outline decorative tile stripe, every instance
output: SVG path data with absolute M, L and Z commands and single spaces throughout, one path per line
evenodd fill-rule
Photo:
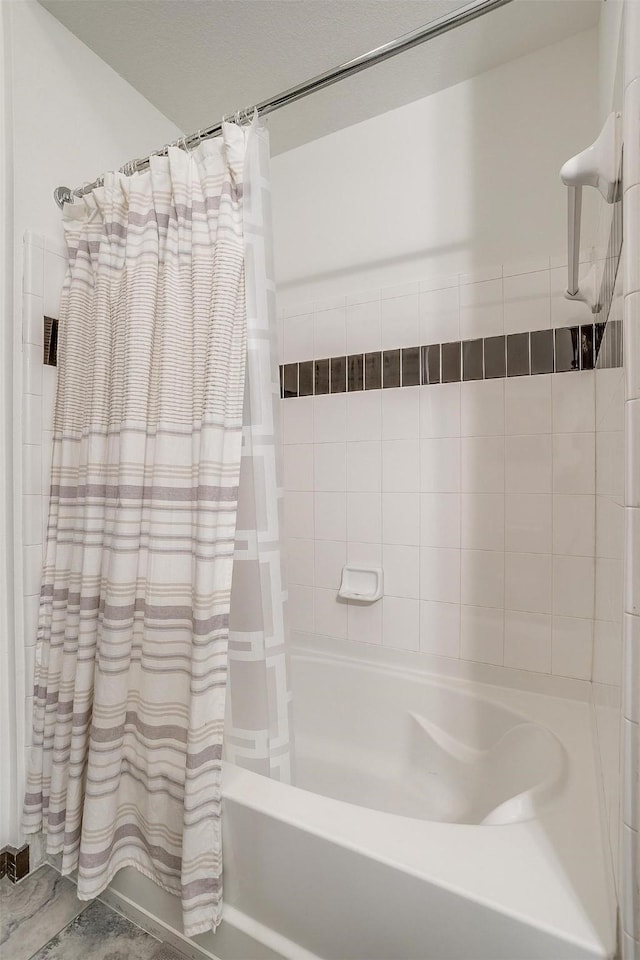
M 622 323 L 611 321 L 603 322 L 467 340 L 288 363 L 280 366 L 281 397 L 286 398 L 422 385 L 589 370 L 599 367 L 617 367 L 622 365 Z M 606 327 L 606 356 L 602 352 Z
M 43 364 L 57 366 L 58 320 L 47 316 L 44 316 L 44 336 L 43 359 Z

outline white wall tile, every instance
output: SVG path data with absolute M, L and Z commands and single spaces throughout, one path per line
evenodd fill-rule
M 502 608 L 504 604 L 505 572 L 505 561 L 504 554 L 496 552 L 468 550 L 461 550 L 461 602 L 467 605 Z
M 24 693 L 27 698 L 33 698 L 34 692 L 36 649 L 36 645 L 25 645 L 24 650 Z
M 469 381 L 461 383 L 461 435 L 465 437 L 470 436 L 474 437 L 504 435 L 505 425 L 504 381 L 500 379 Z
M 26 597 L 40 594 L 42 566 L 42 548 L 40 544 L 33 544 L 35 545 L 23 546 L 23 595 Z
M 328 539 L 333 540 L 346 540 L 347 523 L 346 516 L 346 492 L 316 492 L 314 496 L 314 512 L 315 536 L 316 540 Z M 287 494 L 287 499 L 291 495 Z
M 24 745 L 29 748 L 32 744 L 33 720 L 33 697 L 31 696 L 25 698 L 24 705 Z
M 340 356 L 346 354 L 346 330 L 345 307 L 339 307 L 314 313 L 313 327 L 314 345 L 314 353 L 306 359 Z
M 420 548 L 416 546 L 394 545 L 384 543 L 383 550 L 384 587 L 385 596 L 392 596 L 418 599 L 420 595 Z
M 459 603 L 461 594 L 461 550 L 426 547 L 420 547 L 420 599 L 451 603 Z
M 623 715 L 635 722 L 640 722 L 640 617 L 625 613 L 623 623 L 623 644 L 625 668 L 622 675 L 623 691 Z
M 497 664 L 502 664 L 503 660 L 504 636 L 504 616 L 502 610 L 482 607 L 461 606 L 460 657 L 467 660 Z
M 351 492 L 369 491 L 374 492 L 381 490 L 381 475 L 382 471 L 381 456 L 382 443 L 378 441 L 347 442 L 347 490 Z
M 595 552 L 595 497 L 590 495 L 573 495 L 553 494 L 553 553 L 566 555 L 593 556 Z
M 382 639 L 385 646 L 396 647 L 411 650 L 419 650 L 419 601 L 415 599 L 405 599 L 386 595 L 383 600 L 383 615 Z
M 314 439 L 314 397 L 305 397 L 294 400 L 281 401 L 283 443 L 287 445 L 294 444 L 311 444 Z
M 386 492 L 407 492 L 420 491 L 420 452 L 419 441 L 415 440 L 387 440 L 382 442 L 382 489 Z
M 625 428 L 626 432 L 625 483 L 625 505 L 640 507 L 640 400 L 630 400 L 625 403 L 626 424 Z M 607 472 L 605 464 L 601 463 L 601 469 L 606 471 L 605 477 L 600 476 L 599 481 L 600 488 L 606 483 L 611 488 L 616 488 L 616 481 L 612 473 Z M 616 500 L 620 496 L 616 494 Z
M 542 554 L 515 554 L 506 554 L 505 561 L 505 609 L 536 613 L 551 613 L 552 605 L 552 557 Z
M 597 496 L 595 501 L 596 505 L 596 555 L 600 557 L 606 557 L 618 559 L 622 559 L 624 554 L 624 507 L 613 498 Z
M 596 558 L 596 583 L 595 616 L 597 620 L 607 620 L 620 621 L 623 613 L 623 563 L 620 559 Z
M 383 300 L 381 301 L 381 341 L 383 350 L 404 347 L 416 346 L 419 342 L 418 315 L 418 293 L 414 293 Z
M 507 277 L 503 279 L 504 297 L 504 327 L 507 334 L 547 328 L 550 326 L 550 281 L 548 268 L 540 271 Z
M 552 488 L 552 438 L 548 435 L 532 435 L 530 436 L 506 436 L 505 441 L 505 483 L 507 493 L 550 493 Z
M 44 315 L 43 300 L 41 296 L 33 296 L 26 293 L 23 297 L 23 342 L 39 347 L 42 352 L 44 343 L 44 324 L 43 319 Z
M 39 614 L 40 598 L 38 594 L 23 597 L 24 636 L 26 646 L 37 644 L 37 635 Z
M 382 640 L 382 601 L 371 604 L 363 604 L 355 602 L 349 602 L 347 612 L 347 636 L 351 641 L 381 644 Z
M 378 543 L 382 542 L 382 498 L 380 493 L 359 493 L 347 493 L 347 539 L 352 541 Z
M 623 717 L 622 726 L 622 737 L 623 753 L 627 766 L 623 780 L 621 798 L 621 812 L 623 823 L 630 826 L 637 827 L 640 810 L 640 805 L 638 802 L 640 789 L 640 730 L 639 725 Z M 637 879 L 638 875 L 636 871 L 635 885 L 637 890 Z M 638 837 L 633 839 L 638 845 Z M 636 903 L 636 910 L 638 913 L 638 907 Z M 640 919 L 639 915 L 636 919 Z
M 595 371 L 584 371 L 579 373 L 573 372 L 555 374 L 552 378 L 552 395 L 553 433 L 567 433 L 592 432 L 595 428 Z
M 314 588 L 310 586 L 299 585 L 290 583 L 288 589 L 288 613 L 290 625 L 293 630 L 299 630 L 312 633 L 315 625 L 314 616 Z
M 346 340 L 348 353 L 371 352 L 381 350 L 381 331 L 380 304 L 379 299 L 355 304 L 347 304 L 346 311 Z
M 627 399 L 640 399 L 640 292 L 634 292 L 624 297 L 624 328 L 625 350 L 625 387 Z
M 336 442 L 346 441 L 346 412 L 347 398 L 345 394 L 332 394 L 313 397 L 313 437 L 315 443 Z M 304 401 L 309 398 L 299 398 L 292 406 Z M 285 409 L 289 404 L 283 403 Z
M 624 568 L 624 596 L 625 610 L 636 615 L 640 614 L 640 551 L 639 547 L 640 541 L 640 509 L 632 507 L 625 507 L 625 545 Z
M 23 369 L 23 388 L 25 393 L 41 396 L 42 392 L 42 382 L 43 352 L 42 347 L 27 343 L 24 343 L 22 347 Z
M 502 334 L 504 330 L 502 279 L 493 279 L 475 283 L 462 283 L 460 287 L 460 333 L 461 339 L 468 339 Z
M 347 415 L 347 439 L 353 441 L 380 440 L 382 435 L 381 402 L 381 391 L 358 391 L 346 395 Z
M 446 437 L 459 438 L 461 429 L 461 383 L 446 383 L 423 388 L 420 392 L 420 436 L 424 438 L 441 438 Z
M 42 450 L 40 446 L 36 444 L 23 444 L 22 449 L 22 463 L 23 467 L 22 480 L 22 492 L 26 495 L 42 495 Z
M 503 493 L 505 488 L 505 446 L 503 437 L 469 437 L 461 439 L 461 488 L 463 492 L 490 493 Z
M 314 580 L 315 586 L 327 588 L 337 591 L 341 583 L 342 569 L 346 563 L 346 543 L 342 541 L 318 540 L 315 544 L 315 569 Z
M 622 628 L 620 622 L 602 621 L 595 620 L 594 625 L 593 667 L 592 678 L 595 683 L 600 683 L 619 686 L 622 681 Z
M 562 434 L 553 436 L 553 492 L 561 494 L 593 494 L 595 490 L 595 434 L 583 433 L 581 434 Z
M 42 495 L 27 495 L 23 496 L 22 509 L 22 541 L 24 545 L 30 546 L 42 543 Z
M 596 418 L 596 426 L 597 430 L 612 431 L 624 429 L 624 370 L 619 368 L 611 369 L 596 369 L 595 374 Z
M 596 447 L 596 492 L 601 495 L 613 496 L 622 501 L 624 494 L 625 461 L 624 456 L 624 435 L 621 431 L 609 432 L 600 431 L 595 435 Z
M 314 444 L 314 451 L 312 459 L 313 467 L 314 487 L 316 491 L 344 491 L 348 488 L 346 484 L 347 470 L 347 444 L 341 443 Z
M 552 374 L 527 377 L 508 377 L 505 382 L 505 408 L 506 432 L 510 435 L 547 434 L 552 433 Z
M 59 318 L 60 298 L 67 268 L 67 258 L 55 254 L 49 251 L 44 251 L 43 274 L 44 312 L 48 317 Z
M 42 414 L 41 397 L 34 395 L 23 395 L 23 442 L 26 444 L 33 444 L 38 446 L 41 444 L 42 428 Z
M 316 587 L 314 591 L 315 617 L 315 630 L 319 635 L 340 638 L 347 638 L 347 603 L 339 599 L 335 590 Z
M 362 564 L 374 566 L 382 566 L 382 544 L 354 542 L 350 540 L 347 544 L 347 562 L 351 564 Z
M 420 395 L 423 389 L 419 386 L 383 390 L 381 396 L 382 424 L 382 440 L 411 439 L 416 440 L 420 434 Z
M 420 469 L 421 487 L 422 492 L 445 493 L 451 493 L 460 491 L 461 473 L 461 439 L 447 438 L 449 439 L 424 439 L 420 441 L 420 449 L 421 465 Z
M 637 183 L 625 189 L 624 202 L 624 231 L 625 235 L 622 252 L 624 268 L 624 283 L 626 291 L 637 291 L 640 287 L 640 269 L 638 253 L 640 249 L 640 187 Z M 626 161 L 626 142 L 625 144 L 624 158 Z M 640 80 L 634 83 L 639 84 Z
M 459 548 L 461 543 L 461 510 L 460 495 L 456 493 L 423 493 L 420 499 L 420 543 L 424 546 L 451 548 Z
M 459 291 L 457 285 L 421 292 L 419 299 L 419 329 L 420 343 L 426 344 L 456 341 L 460 338 L 460 318 Z
M 552 631 L 552 618 L 545 614 L 505 611 L 504 662 L 505 666 L 550 674 L 552 665 L 551 643 Z
M 461 513 L 462 517 L 461 532 L 461 547 L 467 549 L 503 551 L 505 542 L 505 499 L 503 494 L 471 494 L 463 493 L 461 497 Z
M 506 497 L 505 510 L 505 545 L 508 552 L 516 552 L 550 554 L 552 550 L 552 494 L 516 494 L 508 493 Z
M 314 490 L 314 445 L 310 443 L 284 446 L 283 451 L 284 479 L 285 490 L 304 491 Z M 316 451 L 323 447 L 316 446 Z
M 456 604 L 427 601 L 420 601 L 420 650 L 426 653 L 454 658 L 459 657 L 460 641 L 460 606 Z
M 314 359 L 313 314 L 308 313 L 303 315 L 286 317 L 283 323 L 284 334 L 283 355 L 283 362 L 287 363 Z
M 382 539 L 385 544 L 399 544 L 416 546 L 420 544 L 420 493 L 384 493 L 382 499 Z
M 30 242 L 25 242 L 23 246 L 23 291 L 24 293 L 42 297 L 44 292 L 44 251 L 42 247 Z
M 593 558 L 578 557 L 553 556 L 553 611 L 554 615 L 573 617 L 593 618 L 595 610 L 595 562 Z
M 555 616 L 552 623 L 552 672 L 557 675 L 586 680 L 591 679 L 593 650 L 593 620 L 559 617 Z
M 314 541 L 311 539 L 287 538 L 287 559 L 288 583 L 312 586 L 315 578 L 314 567 Z

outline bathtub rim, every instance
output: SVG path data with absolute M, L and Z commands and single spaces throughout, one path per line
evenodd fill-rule
M 551 842 L 544 826 L 554 812 L 530 821 L 490 825 L 422 821 L 400 815 L 374 810 L 311 792 L 301 787 L 287 785 L 227 762 L 223 764 L 223 797 L 227 803 L 237 803 L 265 816 L 408 874 L 518 922 L 531 924 L 540 930 L 595 955 L 614 956 L 616 944 L 616 917 L 610 912 L 613 879 L 605 846 L 599 799 L 595 799 L 591 829 L 597 824 L 598 836 L 589 855 L 592 864 L 601 868 L 601 874 L 593 881 L 597 903 L 596 915 L 581 913 L 579 894 L 549 870 L 543 853 Z M 581 728 L 581 750 L 577 765 L 581 773 L 593 774 L 592 785 L 598 787 L 590 719 L 590 684 L 580 681 L 564 683 L 564 678 L 534 678 L 534 684 L 522 683 L 519 670 L 508 685 L 497 681 L 503 671 L 481 671 L 481 678 L 432 669 L 421 654 L 406 658 L 406 651 L 379 650 L 375 645 L 359 644 L 355 656 L 350 640 L 328 644 L 307 638 L 292 645 L 292 654 L 309 660 L 368 669 L 421 680 L 486 700 L 528 718 L 558 734 L 557 725 L 535 715 L 534 705 L 540 700 L 572 715 L 573 735 Z M 440 868 L 442 864 L 419 864 L 407 854 L 423 848 L 435 839 L 454 848 L 464 841 L 473 848 L 466 859 L 470 864 L 491 862 L 490 854 L 495 854 L 495 843 L 514 861 L 512 850 L 517 849 L 528 874 L 541 867 L 537 888 L 544 900 L 555 890 L 547 904 L 531 906 L 529 898 L 514 906 L 512 889 L 506 903 L 493 886 L 469 882 L 474 872 L 472 868 L 464 878 L 451 879 Z M 572 770 L 572 789 L 562 802 L 565 821 L 571 797 L 576 800 L 576 773 Z M 564 900 L 567 906 L 544 917 L 549 902 L 556 905 Z M 511 702 L 522 691 L 530 706 Z M 554 913 L 569 919 L 565 924 L 552 918 Z M 580 839 L 588 833 L 582 829 L 576 833 Z M 403 841 L 394 849 L 392 844 L 399 838 Z M 478 842 L 479 831 L 487 842 Z

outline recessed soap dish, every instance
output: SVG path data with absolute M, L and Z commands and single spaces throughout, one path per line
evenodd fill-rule
M 363 603 L 372 603 L 381 598 L 383 594 L 383 570 L 379 567 L 367 566 L 345 565 L 342 570 L 341 584 L 338 595 L 344 599 L 357 601 Z

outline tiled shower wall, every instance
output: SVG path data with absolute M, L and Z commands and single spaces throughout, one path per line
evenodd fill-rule
M 31 722 L 34 666 L 41 572 L 47 523 L 53 434 L 53 419 L 56 384 L 56 368 L 43 363 L 44 339 L 44 316 L 57 318 L 60 295 L 66 267 L 66 249 L 64 245 L 44 238 L 30 231 L 24 239 L 22 362 L 23 404 L 22 488 L 23 614 L 25 649 L 25 730 L 27 751 L 31 743 Z
M 285 476 L 291 623 L 296 630 L 463 659 L 617 685 L 621 647 L 617 631 L 621 574 L 620 551 L 595 531 L 608 529 L 623 467 L 619 368 L 518 376 L 284 399 Z M 501 266 L 475 274 L 426 281 L 288 309 L 281 319 L 281 359 L 283 363 L 592 323 L 594 319 L 584 304 L 565 301 L 566 266 L 543 257 L 525 264 Z M 369 607 L 337 599 L 341 570 L 346 561 L 382 565 L 385 577 L 385 598 Z

